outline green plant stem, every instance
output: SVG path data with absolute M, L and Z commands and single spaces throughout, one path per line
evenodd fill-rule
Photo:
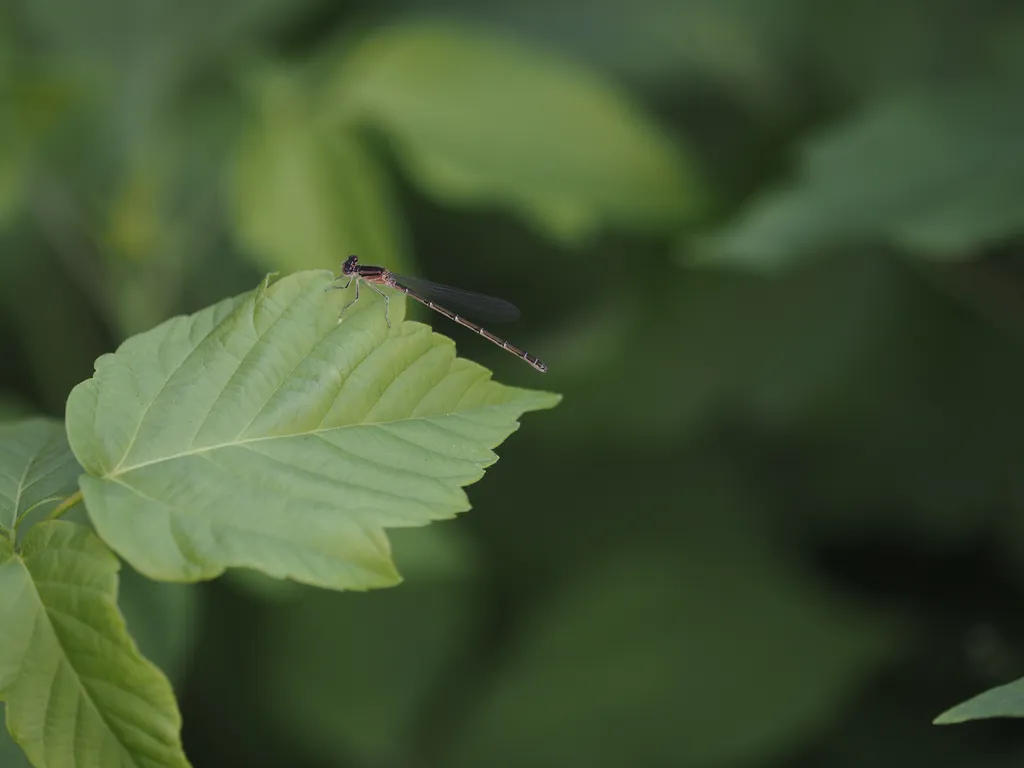
M 56 520 L 77 504 L 83 500 L 83 495 L 81 491 L 77 491 L 62 502 L 57 506 L 47 515 L 46 520 Z

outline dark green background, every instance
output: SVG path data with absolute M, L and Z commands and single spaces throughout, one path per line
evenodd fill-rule
M 457 520 L 394 536 L 403 586 L 370 594 L 331 594 L 239 573 L 199 586 L 153 585 L 124 568 L 120 601 L 141 648 L 171 676 L 183 706 L 185 747 L 194 765 L 407 767 L 912 766 L 996 768 L 1024 762 L 1024 735 L 1012 721 L 937 728 L 930 720 L 957 701 L 1024 674 L 1024 478 L 1024 5 L 996 0 L 698 0 L 336 3 L 323 0 L 19 0 L 0 6 L 0 406 L 5 417 L 35 411 L 61 416 L 66 395 L 121 338 L 255 285 L 265 271 L 334 267 L 347 255 L 508 298 L 523 308 L 523 322 L 498 329 L 551 365 L 546 377 L 454 325 L 435 325 L 505 382 L 564 393 L 557 410 L 528 415 L 483 481 L 468 490 L 474 509 Z M 379 64 L 373 41 L 401 39 L 401 29 L 424 20 L 454 24 L 452 56 L 512 50 L 504 68 L 466 65 L 461 90 L 439 89 L 404 130 L 451 142 L 474 172 L 493 174 L 488 195 L 423 173 L 415 151 L 380 124 L 343 128 L 357 76 L 339 63 L 364 44 L 364 67 Z M 674 163 L 638 174 L 629 146 L 607 143 L 606 125 L 572 109 L 575 86 L 608 89 Z M 20 766 L 16 750 L 0 739 L 0 766 Z

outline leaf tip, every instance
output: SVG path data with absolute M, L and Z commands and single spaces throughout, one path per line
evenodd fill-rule
M 521 389 L 524 396 L 524 411 L 549 410 L 559 405 L 564 397 L 561 393 L 557 393 L 544 390 Z

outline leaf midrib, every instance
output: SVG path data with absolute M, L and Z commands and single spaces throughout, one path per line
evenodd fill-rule
M 237 304 L 231 310 L 220 322 L 213 324 L 161 384 L 159 389 L 145 406 L 139 418 L 134 431 L 115 470 L 120 468 L 129 455 L 137 440 L 142 426 L 145 422 L 147 415 L 156 404 L 178 372 L 196 356 L 200 351 L 205 349 L 205 344 L 244 303 L 250 301 L 248 296 L 244 301 Z M 239 364 L 232 376 L 236 374 L 253 350 L 257 348 L 267 332 L 279 322 L 285 313 L 278 316 L 265 328 L 261 331 L 257 332 L 256 337 L 243 359 L 239 360 Z M 255 329 L 255 315 L 257 303 L 260 296 L 254 293 L 252 297 L 253 304 L 248 315 Z M 200 427 L 201 428 L 209 417 L 209 412 Z M 223 389 L 218 397 L 223 396 Z M 265 300 L 266 293 L 262 295 Z M 194 324 L 195 319 L 190 318 Z
M 317 428 L 304 432 L 244 439 L 184 451 L 179 453 L 126 467 L 123 466 L 138 438 L 140 431 L 148 413 L 158 401 L 173 377 L 173 372 L 161 385 L 160 389 L 146 405 L 139 418 L 132 436 L 118 463 L 111 471 L 100 476 L 110 480 L 138 469 L 163 462 L 247 443 L 282 438 L 298 437 L 350 426 L 362 426 L 371 422 L 348 425 L 343 427 Z M 256 412 L 245 427 L 238 434 L 242 434 L 264 411 L 267 405 L 309 355 L 334 332 L 335 328 L 327 327 L 316 341 L 293 367 L 288 375 L 284 376 L 264 403 Z M 279 315 L 265 328 L 257 333 L 256 337 L 245 356 L 232 376 L 236 375 L 243 363 L 273 327 L 287 315 L 286 310 Z M 180 370 L 202 347 L 218 328 L 222 326 L 226 319 L 210 329 L 188 354 L 175 371 Z M 227 387 L 225 383 L 225 388 L 220 392 L 200 426 L 199 433 L 205 425 Z M 249 314 L 255 328 L 255 314 L 260 305 L 257 297 Z M 370 353 L 360 360 L 350 373 L 350 377 L 359 366 L 365 363 Z M 428 355 L 432 348 L 428 347 L 420 356 Z M 393 386 L 397 378 L 388 384 L 384 391 Z M 412 421 L 412 417 L 401 421 Z M 231 312 L 238 311 L 237 305 Z M 380 424 L 392 422 L 375 422 Z M 425 397 L 425 392 L 420 401 Z
M 60 650 L 64 661 L 74 673 L 75 685 L 79 688 L 81 696 L 87 701 L 99 718 L 109 735 L 117 745 L 123 756 L 127 757 L 131 765 L 139 765 L 133 755 L 122 742 L 104 712 L 93 698 L 91 693 L 83 681 L 84 677 L 76 667 L 62 642 L 61 637 L 55 626 L 46 603 L 38 589 L 36 581 L 32 572 L 24 558 L 16 555 L 28 578 L 42 613 L 45 617 L 47 625 L 57 646 Z M 47 691 L 47 701 L 46 708 L 49 709 L 54 684 L 52 681 Z
M 13 530 L 18 524 L 20 517 L 20 506 L 23 493 L 37 481 L 34 481 L 27 486 L 24 484 L 30 473 L 40 454 L 42 449 L 32 454 L 29 459 L 22 475 L 18 483 L 18 487 L 14 497 L 13 514 L 10 530 Z M 43 447 L 45 449 L 45 442 Z
M 111 471 L 100 475 L 101 479 L 117 480 L 124 475 L 137 470 L 186 457 L 208 453 L 223 449 L 255 443 L 300 438 L 345 429 L 369 427 L 382 427 L 392 424 L 405 424 L 413 422 L 425 422 L 434 420 L 440 417 L 450 417 L 465 414 L 445 413 L 432 416 L 412 417 L 375 422 L 363 422 L 277 435 L 264 436 L 234 440 L 197 448 L 192 448 L 176 453 L 131 465 L 126 467 L 120 464 Z M 487 407 L 501 407 L 499 406 L 483 406 Z

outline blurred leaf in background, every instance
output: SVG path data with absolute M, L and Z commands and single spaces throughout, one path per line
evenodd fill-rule
M 769 4 L 755 0 L 632 0 L 525 0 L 519 2 L 443 0 L 432 4 L 450 15 L 473 20 L 477 25 L 508 30 L 510 34 L 562 50 L 632 83 L 659 84 L 670 89 L 681 83 L 689 87 L 704 87 L 708 82 L 739 99 L 755 101 L 761 108 L 773 109 L 773 100 L 782 98 L 786 74 L 780 54 L 800 19 L 800 0 L 777 0 Z M 416 3 L 404 2 L 404 6 L 414 8 Z
M 564 523 L 539 543 L 526 532 L 543 525 L 542 513 L 526 517 L 524 530 L 507 520 L 485 526 L 505 557 L 531 563 L 531 573 L 522 575 L 525 591 L 536 596 L 515 611 L 495 674 L 473 688 L 445 765 L 475 765 L 486 755 L 497 763 L 550 765 L 570 755 L 581 764 L 729 765 L 786 754 L 794 745 L 829 727 L 865 684 L 903 654 L 908 637 L 896 615 L 864 606 L 809 579 L 771 529 L 770 505 L 758 498 L 758 486 L 707 447 L 680 460 L 640 453 L 591 470 L 594 476 L 643 478 L 634 487 L 573 476 L 552 501 L 561 505 Z M 533 479 L 551 486 L 543 471 L 534 466 Z M 684 500 L 675 489 L 688 489 Z
M 998 717 L 1024 717 L 1024 694 L 1022 694 L 1022 680 L 1017 680 L 1005 685 L 997 687 L 983 693 L 944 712 L 935 719 L 936 724 L 952 724 L 971 720 Z
M 765 270 L 826 253 L 836 246 L 891 243 L 931 259 L 963 258 L 1007 238 L 1024 226 L 1024 155 L 1018 139 L 1024 129 L 1024 111 L 1016 97 L 1024 83 L 1023 79 L 1003 85 L 987 81 L 953 85 L 900 96 L 866 108 L 863 114 L 845 122 L 807 148 L 800 179 L 790 189 L 767 194 L 746 211 L 745 215 L 702 246 L 709 251 L 702 261 Z
M 241 238 L 267 271 L 289 271 L 316 267 L 337 270 L 347 254 L 360 254 L 371 263 L 381 263 L 400 272 L 407 260 L 402 243 L 401 228 L 385 171 L 371 153 L 366 141 L 354 131 L 324 118 L 332 103 L 323 97 L 335 95 L 316 92 L 285 73 L 269 74 L 251 88 L 256 92 L 256 112 L 239 143 L 230 179 L 234 215 Z
M 382 129 L 395 143 L 398 156 L 422 189 L 446 202 L 477 206 L 492 202 L 518 210 L 555 237 L 576 240 L 609 223 L 645 228 L 677 226 L 696 211 L 699 195 L 693 169 L 680 150 L 625 96 L 569 61 L 471 29 L 425 24 L 388 30 L 365 41 L 340 64 L 337 71 L 338 108 L 349 120 L 363 120 Z
M 712 552 L 705 542 L 695 542 L 693 551 L 653 555 L 649 549 L 586 572 L 552 596 L 529 626 L 495 686 L 466 724 L 466 736 L 457 740 L 451 765 L 563 765 L 567 755 L 582 765 L 742 765 L 779 756 L 830 723 L 862 681 L 891 653 L 892 640 L 884 626 L 836 611 L 828 596 L 808 594 L 806 582 L 751 559 L 731 560 L 739 551 Z M 716 585 L 713 593 L 702 586 L 709 581 Z

